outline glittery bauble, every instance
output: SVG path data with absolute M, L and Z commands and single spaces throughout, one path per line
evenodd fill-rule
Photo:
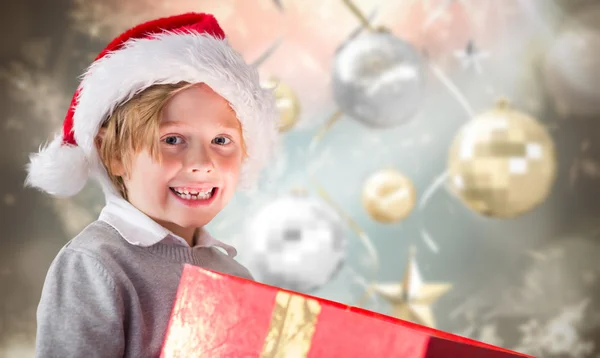
M 416 113 L 420 106 L 424 87 L 424 63 L 414 47 L 390 33 L 385 31 L 366 31 L 345 43 L 338 49 L 334 61 L 332 82 L 334 99 L 342 111 L 369 126 L 382 128 L 400 125 L 410 120 Z
M 302 193 L 296 193 L 281 198 L 272 202 L 265 207 L 254 217 L 247 234 L 244 254 L 248 254 L 249 259 L 246 264 L 258 281 L 271 285 L 300 292 L 310 292 L 323 286 L 334 276 L 344 262 L 346 243 L 345 228 L 336 212 L 321 202 Z
M 553 141 L 543 126 L 530 116 L 510 108 L 503 100 L 493 109 L 478 116 L 465 125 L 457 134 L 450 149 L 448 167 L 451 188 L 464 202 L 471 209 L 486 216 L 498 218 L 507 218 L 514 217 L 529 211 L 545 200 L 550 191 L 556 176 L 556 156 Z
M 369 177 L 365 182 L 362 193 L 362 200 L 363 206 L 373 220 L 384 223 L 391 223 L 400 221 L 407 217 L 412 211 L 415 205 L 416 199 L 416 193 L 412 182 L 402 174 L 392 169 L 388 169 L 377 172 Z
M 558 112 L 564 117 L 595 117 L 600 114 L 600 27 L 596 24 L 600 23 L 600 5 L 587 7 L 579 13 L 573 16 L 570 22 L 564 25 L 562 30 L 547 53 L 545 58 L 544 75 L 547 87 Z
M 299 100 L 292 88 L 286 84 L 276 79 L 271 79 L 263 84 L 263 87 L 268 88 L 274 88 L 273 92 L 275 97 L 277 109 L 278 109 L 280 118 L 279 127 L 279 132 L 286 132 L 292 129 L 298 121 L 301 109 Z

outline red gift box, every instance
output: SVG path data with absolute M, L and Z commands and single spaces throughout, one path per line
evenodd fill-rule
M 277 357 L 296 358 L 337 357 L 468 358 L 503 358 L 528 356 L 465 338 L 365 310 L 310 296 L 289 291 L 228 275 L 210 271 L 186 264 L 183 271 L 161 356 L 189 358 L 198 357 Z

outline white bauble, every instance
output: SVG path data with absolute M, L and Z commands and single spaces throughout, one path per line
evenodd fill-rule
M 258 281 L 274 286 L 300 292 L 312 291 L 326 284 L 332 278 L 342 265 L 345 257 L 346 240 L 345 229 L 338 214 L 320 201 L 302 194 L 293 194 L 274 201 L 260 210 L 253 219 L 245 238 L 246 248 L 244 252 L 248 257 L 247 266 Z

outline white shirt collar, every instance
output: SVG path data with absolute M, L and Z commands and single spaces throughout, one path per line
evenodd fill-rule
M 107 197 L 107 203 L 100 214 L 99 219 L 114 227 L 126 241 L 135 246 L 148 247 L 161 242 L 186 246 L 189 246 L 185 239 L 173 233 L 156 222 L 121 197 L 111 195 Z M 204 228 L 200 228 L 196 238 L 196 245 L 193 247 L 205 247 L 216 246 L 225 250 L 229 256 L 234 257 L 237 253 L 236 249 L 213 238 Z

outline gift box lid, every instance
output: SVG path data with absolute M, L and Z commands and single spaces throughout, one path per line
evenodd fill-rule
M 363 309 L 287 290 L 185 264 L 163 348 L 162 357 L 318 357 L 367 357 L 440 358 L 469 357 L 492 358 L 529 357 L 525 355 L 463 337 Z

